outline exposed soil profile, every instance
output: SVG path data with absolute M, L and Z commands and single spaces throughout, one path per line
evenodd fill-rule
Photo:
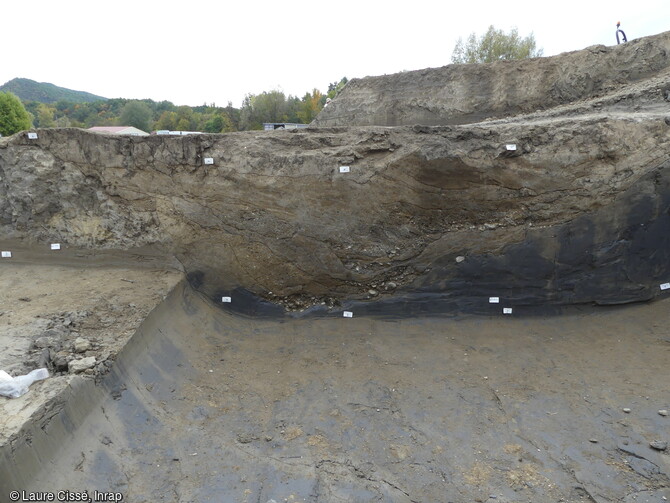
M 670 32 L 612 47 L 597 46 L 549 58 L 484 65 L 458 65 L 351 81 L 308 129 L 173 137 L 120 137 L 70 129 L 44 129 L 0 139 L 0 366 L 14 377 L 45 366 L 51 374 L 19 399 L 0 398 L 0 503 L 15 499 L 11 491 L 113 493 L 133 502 L 539 502 L 658 502 L 670 498 L 669 422 L 670 292 Z

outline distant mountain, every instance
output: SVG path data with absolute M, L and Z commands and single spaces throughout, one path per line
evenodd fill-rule
M 108 99 L 103 97 L 94 95 L 90 93 L 63 88 L 50 83 L 39 83 L 30 79 L 20 78 L 15 78 L 0 86 L 0 91 L 13 93 L 23 101 L 36 101 L 44 103 L 54 103 L 60 100 L 66 100 L 77 103 L 92 102 Z

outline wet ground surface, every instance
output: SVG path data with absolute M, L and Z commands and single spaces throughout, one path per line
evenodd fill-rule
M 40 468 L 22 490 L 118 491 L 132 502 L 276 501 L 511 502 L 539 501 L 660 502 L 670 497 L 670 455 L 649 445 L 670 440 L 670 419 L 658 412 L 670 408 L 670 334 L 667 301 L 546 318 L 476 317 L 461 319 L 420 318 L 388 321 L 361 317 L 279 321 L 257 320 L 224 312 L 187 287 L 179 287 L 148 319 L 118 358 L 115 369 L 100 386 L 81 386 L 62 414 L 43 431 L 51 435 L 51 448 L 28 447 Z

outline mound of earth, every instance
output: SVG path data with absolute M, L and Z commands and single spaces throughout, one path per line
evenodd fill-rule
M 599 112 L 631 111 L 656 102 L 659 95 L 666 96 L 670 89 L 668 74 L 670 67 L 670 31 L 658 35 L 639 39 L 612 47 L 600 45 L 547 58 L 501 61 L 489 64 L 460 64 L 349 81 L 336 99 L 320 113 L 313 124 L 320 126 L 364 126 L 373 125 L 392 126 L 422 124 L 427 125 L 447 125 L 471 123 L 493 118 L 506 118 L 554 109 L 563 105 L 581 102 L 588 106 L 580 112 L 590 112 L 589 107 L 597 108 Z M 562 108 L 560 114 L 568 112 Z

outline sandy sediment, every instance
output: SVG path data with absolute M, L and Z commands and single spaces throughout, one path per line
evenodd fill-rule
M 60 395 L 75 379 L 95 379 L 108 373 L 117 355 L 152 309 L 156 307 L 183 276 L 178 271 L 152 269 L 131 264 L 132 260 L 125 258 L 125 266 L 102 265 L 94 260 L 81 260 L 77 266 L 72 249 L 54 257 L 55 252 L 44 262 L 28 262 L 34 255 L 24 248 L 12 246 L 4 241 L 2 250 L 13 250 L 13 258 L 0 261 L 0 368 L 15 376 L 23 375 L 36 368 L 48 368 L 51 378 L 33 384 L 28 393 L 18 399 L 0 398 L 0 444 L 5 444 L 32 416 L 45 414 L 45 408 L 55 414 L 63 404 Z M 90 368 L 75 372 L 69 368 L 69 362 L 92 358 L 94 362 Z M 121 254 L 115 254 L 119 263 L 124 261 Z M 107 257 L 111 263 L 111 253 Z
M 670 496 L 668 452 L 651 447 L 667 440 L 668 418 L 657 411 L 669 408 L 667 355 L 670 350 L 668 300 L 648 304 L 571 313 L 560 317 L 510 318 L 489 317 L 377 319 L 369 317 L 275 320 L 261 320 L 224 311 L 183 282 L 149 315 L 99 384 L 79 380 L 66 390 L 61 411 L 38 415 L 13 440 L 11 449 L 0 450 L 0 475 L 11 487 L 32 491 L 81 490 L 119 493 L 130 501 L 291 501 L 300 502 L 344 500 L 409 502 L 426 501 L 518 501 L 610 502 L 659 501 Z

